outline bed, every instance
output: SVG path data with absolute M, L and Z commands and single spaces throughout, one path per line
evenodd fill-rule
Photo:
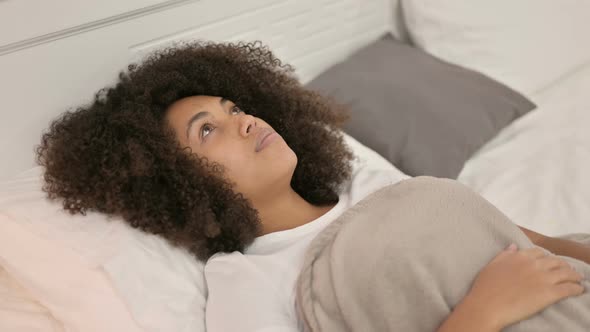
M 0 191 L 0 331 L 204 331 L 204 310 L 208 291 L 202 276 L 202 265 L 184 250 L 170 246 L 165 240 L 132 229 L 119 220 L 91 212 L 86 217 L 65 215 L 58 202 L 48 202 L 40 189 L 42 170 L 34 164 L 34 148 L 47 123 L 65 110 L 89 101 L 99 89 L 116 81 L 118 72 L 157 48 L 183 40 L 202 39 L 221 41 L 262 40 L 283 60 L 294 65 L 302 84 L 309 84 L 321 74 L 388 33 L 402 43 L 452 65 L 467 67 L 502 83 L 536 105 L 534 109 L 515 115 L 481 144 L 473 145 L 454 177 L 484 196 L 517 224 L 550 235 L 590 232 L 590 174 L 586 171 L 590 164 L 590 5 L 574 0 L 561 1 L 558 9 L 552 1 L 488 2 L 408 0 L 274 0 L 232 1 L 199 0 L 103 1 L 97 9 L 79 5 L 72 1 L 60 0 L 33 12 L 29 3 L 10 0 L 0 2 L 0 88 L 2 96 Z M 356 155 L 355 175 L 384 171 L 401 176 L 400 165 L 351 133 L 345 139 Z M 25 14 L 38 24 L 24 24 Z

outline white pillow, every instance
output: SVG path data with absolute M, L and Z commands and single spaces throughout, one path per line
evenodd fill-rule
M 0 264 L 65 326 L 68 331 L 204 331 L 204 309 L 206 298 L 206 289 L 202 273 L 203 265 L 184 250 L 171 246 L 163 239 L 132 228 L 118 218 L 109 219 L 101 213 L 89 213 L 85 216 L 69 214 L 63 211 L 60 203 L 47 200 L 41 189 L 42 168 L 38 167 L 1 184 L 0 201 Z
M 446 61 L 479 71 L 529 96 L 533 93 L 539 91 L 590 60 L 590 1 L 583 0 L 423 0 L 402 0 L 403 11 L 411 39 L 417 46 Z
M 0 266 L 0 331 L 21 332 L 41 331 L 48 332 L 64 332 L 59 323 L 54 319 L 49 311 L 27 293 L 27 291 L 20 285 Z
M 0 184 L 0 265 L 65 326 L 66 330 L 79 331 L 205 331 L 204 314 L 207 292 L 203 274 L 203 265 L 185 250 L 173 247 L 160 237 L 147 234 L 132 228 L 117 218 L 110 220 L 100 213 L 89 213 L 85 216 L 67 214 L 62 209 L 60 203 L 48 201 L 41 189 L 42 168 L 38 167 Z M 405 176 L 391 164 L 375 152 L 345 134 L 345 140 L 357 157 L 353 165 L 353 175 L 363 177 L 367 172 L 386 170 Z
M 24 217 L 7 216 L 3 210 L 0 214 L 0 264 L 13 280 L 24 288 L 28 294 L 50 312 L 50 316 L 56 319 L 65 331 L 141 331 L 129 313 L 124 302 L 117 296 L 108 278 L 99 267 L 93 265 L 64 244 L 50 240 L 31 230 L 31 223 Z M 19 317 L 8 318 L 16 322 Z M 47 221 L 51 222 L 51 217 Z

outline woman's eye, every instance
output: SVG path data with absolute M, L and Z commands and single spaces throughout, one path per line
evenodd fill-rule
M 213 131 L 213 127 L 209 124 L 204 124 L 201 128 L 201 138 L 204 138 Z
M 231 111 L 235 114 L 242 112 L 244 112 L 237 106 L 233 106 L 235 107 L 232 107 Z

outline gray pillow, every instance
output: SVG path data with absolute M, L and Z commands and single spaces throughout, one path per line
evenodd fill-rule
M 341 63 L 335 65 L 310 82 L 307 87 L 331 96 L 351 109 L 351 118 L 343 130 L 362 143 L 376 151 L 405 173 L 412 176 L 427 175 L 438 177 L 456 178 L 467 160 L 484 144 L 515 119 L 535 108 L 533 103 L 512 89 L 480 73 L 444 62 L 418 49 L 399 42 L 388 34 L 357 52 Z

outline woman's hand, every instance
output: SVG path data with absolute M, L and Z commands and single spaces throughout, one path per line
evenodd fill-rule
M 478 274 L 470 291 L 460 305 L 479 311 L 478 316 L 489 320 L 492 328 L 500 330 L 505 327 L 527 318 L 542 310 L 550 305 L 568 297 L 582 294 L 584 289 L 580 282 L 584 277 L 577 272 L 565 261 L 555 256 L 547 255 L 541 248 L 535 248 L 518 251 L 514 244 L 500 253 L 486 266 Z

